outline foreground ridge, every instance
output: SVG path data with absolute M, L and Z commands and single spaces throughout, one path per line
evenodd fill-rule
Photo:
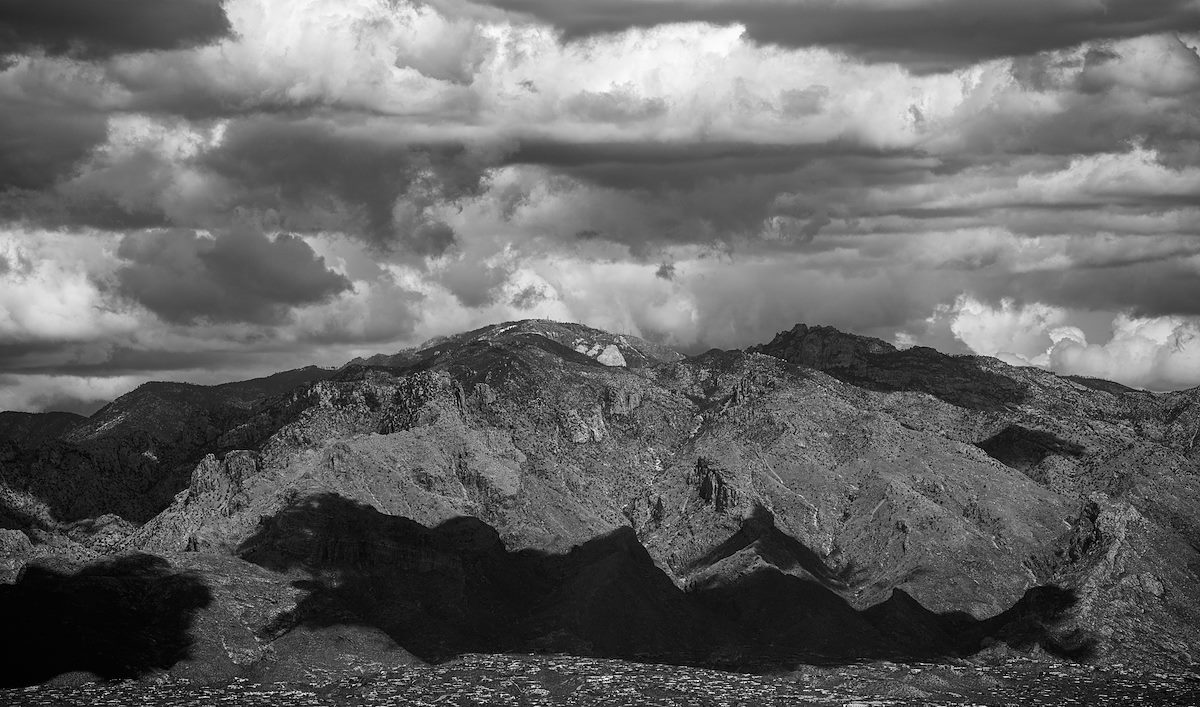
M 197 699 L 222 700 L 241 705 L 277 705 L 282 701 L 303 707 L 354 704 L 380 705 L 441 700 L 454 705 L 494 705 L 501 704 L 587 706 L 599 704 L 635 707 L 649 703 L 677 705 L 749 704 L 785 707 L 800 704 L 934 705 L 961 706 L 966 694 L 983 703 L 1058 706 L 1124 705 L 1137 700 L 1152 704 L 1190 704 L 1200 697 L 1197 680 L 1121 669 L 1095 670 L 1080 666 L 1047 667 L 1041 662 L 1018 659 L 987 665 L 937 664 L 883 664 L 805 667 L 785 675 L 753 675 L 591 658 L 505 655 L 469 655 L 439 666 L 383 670 L 370 676 L 334 675 L 310 685 L 290 683 L 257 683 L 240 678 L 216 689 L 186 681 L 168 681 L 150 685 L 127 683 L 79 688 L 43 687 L 19 694 L 24 704 L 57 705 L 61 699 L 87 700 L 94 704 L 140 703 L 160 706 L 194 704 Z

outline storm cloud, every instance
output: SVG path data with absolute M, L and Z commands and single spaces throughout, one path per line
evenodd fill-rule
M 255 231 L 225 232 L 213 237 L 190 231 L 177 230 L 133 232 L 121 241 L 116 255 L 126 262 L 116 273 L 120 292 L 171 323 L 190 323 L 203 319 L 217 322 L 240 321 L 262 323 L 280 322 L 288 316 L 290 308 L 324 301 L 350 288 L 351 284 L 345 277 L 327 269 L 324 261 L 299 237 L 283 233 L 273 239 Z
M 95 59 L 122 53 L 185 48 L 209 43 L 229 34 L 231 28 L 219 0 L 117 0 L 113 2 L 93 2 L 89 0 L 7 0 L 0 7 L 0 55 L 36 51 L 85 59 Z
M 0 163 L 5 167 L 0 173 L 0 189 L 38 189 L 51 186 L 104 140 L 106 133 L 106 116 L 97 112 L 65 112 L 30 101 L 6 104 L 6 109 L 0 112 Z

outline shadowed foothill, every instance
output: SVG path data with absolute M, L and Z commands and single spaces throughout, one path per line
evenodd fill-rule
M 1005 428 L 977 445 L 989 455 L 1008 466 L 1027 472 L 1050 456 L 1055 455 L 1078 457 L 1085 451 L 1083 447 L 1060 438 L 1052 433 L 1013 425 Z
M 710 565 L 751 544 L 767 540 L 770 560 L 803 567 L 805 579 L 768 564 L 746 575 L 727 577 L 717 574 L 684 592 L 655 565 L 630 528 L 620 528 L 559 554 L 505 550 L 496 531 L 479 519 L 460 517 L 431 528 L 328 493 L 303 498 L 270 519 L 238 551 L 243 558 L 274 571 L 304 573 L 296 585 L 309 593 L 293 612 L 279 618 L 273 630 L 281 634 L 298 625 L 362 624 L 382 629 L 409 652 L 436 663 L 470 652 L 546 652 L 714 667 L 754 672 L 811 663 L 855 662 L 863 659 L 922 660 L 967 656 L 999 641 L 1015 646 L 1039 645 L 1056 653 L 1083 655 L 1087 641 L 1081 636 L 1059 637 L 1055 625 L 1075 600 L 1072 592 L 1054 587 L 1037 587 L 1004 613 L 982 621 L 963 613 L 936 614 L 899 589 L 888 601 L 859 612 L 835 591 L 847 585 L 812 551 L 775 528 L 768 513 L 749 518 L 741 531 L 693 565 Z
M 0 585 L 0 625 L 5 626 L 5 642 L 11 649 L 0 670 L 0 686 L 9 687 L 37 684 L 64 673 L 85 672 L 103 679 L 137 678 L 170 667 L 189 657 L 192 643 L 191 626 L 195 614 L 211 602 L 211 591 L 201 580 L 191 574 L 174 571 L 164 559 L 148 555 L 134 555 L 94 564 L 72 572 L 36 566 L 27 567 L 14 586 Z

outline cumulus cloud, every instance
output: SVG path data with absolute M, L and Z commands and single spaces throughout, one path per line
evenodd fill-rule
M 1051 369 L 1092 377 L 1118 381 L 1155 390 L 1167 390 L 1200 385 L 1200 322 L 1173 317 L 1149 319 L 1120 315 L 1114 320 L 1111 340 L 1103 344 L 1091 344 L 1077 330 L 1055 332 L 1055 342 L 1048 355 Z
M 961 294 L 953 304 L 939 308 L 928 321 L 948 325 L 950 332 L 974 353 L 995 356 L 1015 365 L 1035 365 L 1066 375 L 1076 375 L 1116 381 L 1135 387 L 1156 390 L 1167 390 L 1200 385 L 1200 319 L 1173 316 L 1148 318 L 1119 313 L 1111 319 L 1108 331 L 1102 332 L 1090 322 L 1083 322 L 1070 311 L 1036 302 L 1020 304 L 1008 299 L 992 305 Z M 1095 331 L 1091 338 L 1101 339 L 1104 343 L 1089 342 L 1089 335 L 1076 323 L 1082 323 Z
M 94 280 L 88 263 L 101 257 L 103 245 L 84 238 L 72 238 L 50 233 L 41 233 L 32 238 L 10 231 L 0 231 L 0 342 L 0 350 L 32 345 L 55 347 L 63 344 L 86 342 L 129 331 L 137 326 L 136 320 L 118 308 L 110 306 L 101 287 Z
M 950 313 L 950 331 L 973 351 L 999 357 L 1010 361 L 1029 362 L 1024 354 L 1044 347 L 1050 331 L 1062 325 L 1066 317 L 1064 310 L 1039 303 L 1017 305 L 1012 299 L 1004 299 L 995 308 L 967 296 L 959 296 L 953 305 L 942 309 L 939 314 Z
M 282 233 L 273 239 L 258 231 L 228 231 L 212 236 L 192 231 L 177 230 L 133 232 L 122 240 L 116 254 L 127 263 L 116 272 L 119 291 L 169 322 L 190 323 L 195 321 L 273 323 L 283 321 L 294 307 L 322 302 L 352 287 L 345 277 L 327 268 L 324 259 L 314 253 L 310 246 L 297 236 Z

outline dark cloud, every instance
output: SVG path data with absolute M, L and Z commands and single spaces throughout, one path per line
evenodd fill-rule
M 272 341 L 238 342 L 226 339 L 222 348 L 178 350 L 121 346 L 109 348 L 102 357 L 51 363 L 30 358 L 12 362 L 5 357 L 6 351 L 0 346 L 0 359 L 9 370 L 35 374 L 106 377 L 142 374 L 160 379 L 165 372 L 226 369 L 233 370 L 251 368 L 273 372 L 294 364 L 298 366 L 314 363 L 303 351 L 297 351 L 295 342 Z
M 1140 143 L 1169 152 L 1195 144 L 1200 137 L 1200 102 L 1196 98 L 1175 100 L 1150 107 L 1145 96 L 1132 93 L 1117 94 L 1109 93 L 1069 93 L 1062 96 L 1060 110 L 1053 115 L 1023 124 L 1003 114 L 982 117 L 967 129 L 969 154 L 977 158 L 994 159 L 1003 154 L 1082 155 L 1122 151 L 1131 143 Z
M 393 133 L 378 136 L 350 131 L 325 122 L 289 121 L 262 118 L 238 121 L 229 127 L 221 144 L 198 160 L 198 165 L 226 179 L 241 206 L 262 211 L 272 210 L 279 218 L 278 227 L 287 230 L 341 230 L 361 235 L 382 246 L 429 256 L 445 252 L 455 241 L 453 230 L 428 212 L 431 208 L 478 193 L 484 186 L 488 157 L 475 155 L 458 143 L 408 145 L 395 143 Z
M 676 269 L 676 264 L 664 262 L 657 269 L 655 273 L 656 277 L 669 281 L 675 279 Z
M 990 0 L 960 0 L 956 2 L 897 3 L 890 0 L 848 3 L 829 0 L 802 2 L 671 0 L 648 2 L 637 0 L 489 0 L 493 6 L 529 14 L 560 28 L 568 39 L 666 23 L 705 22 L 721 25 L 742 24 L 751 38 L 760 43 L 796 47 L 823 46 L 838 49 L 872 62 L 900 62 L 917 71 L 940 71 L 998 57 L 1023 55 L 1072 46 L 1088 40 L 1124 38 L 1159 32 L 1200 30 L 1200 10 L 1190 0 L 1099 0 L 1093 3 L 1070 0 L 1017 0 L 1009 3 Z
M 438 214 L 438 209 L 483 191 L 493 156 L 473 153 L 460 143 L 398 144 L 391 130 L 358 131 L 360 118 L 343 116 L 342 120 L 296 120 L 266 117 L 238 118 L 229 122 L 218 145 L 185 156 L 151 145 L 111 152 L 92 150 L 105 139 L 105 118 L 71 117 L 71 112 L 40 114 L 0 109 L 0 127 L 11 128 L 0 139 L 0 217 L 52 227 L 92 227 L 117 230 L 171 227 L 218 229 L 242 222 L 258 222 L 265 230 L 299 232 L 342 231 L 399 256 L 441 255 L 456 243 L 456 233 Z M 166 122 L 171 129 L 187 127 L 186 121 Z
M 1102 264 L 1098 267 L 1083 263 L 1074 264 L 1069 268 L 1022 273 L 1008 276 L 1006 284 L 998 277 L 990 285 L 987 294 L 996 300 L 1015 290 L 1024 293 L 1028 298 L 1059 306 L 1093 310 L 1128 311 L 1138 316 L 1152 317 L 1173 315 L 1200 316 L 1200 272 L 1187 262 L 1176 259 L 1161 259 L 1139 262 Z
M 125 53 L 177 49 L 207 44 L 229 35 L 230 25 L 219 0 L 112 0 L 105 2 L 94 0 L 5 0 L 0 5 L 0 55 L 42 51 L 51 55 L 63 55 L 84 59 L 97 59 Z
M 91 415 L 112 401 L 103 398 L 85 397 L 79 397 L 50 389 L 46 394 L 33 397 L 30 402 L 32 407 L 38 411 L 51 412 L 68 412 L 86 416 Z
M 103 113 L 66 109 L 62 107 L 6 98 L 0 108 L 0 192 L 9 189 L 35 190 L 48 187 L 69 173 L 74 165 L 84 158 L 105 139 L 107 119 Z
M 293 308 L 325 301 L 352 287 L 347 279 L 327 268 L 323 258 L 316 255 L 309 245 L 296 236 L 281 235 L 272 240 L 257 231 L 229 231 L 210 238 L 188 230 L 134 232 L 122 240 L 117 255 L 128 263 L 117 272 L 119 291 L 171 323 L 193 323 L 203 320 L 219 322 L 281 323 Z
M 503 286 L 511 275 L 511 269 L 501 266 L 489 266 L 468 258 L 452 261 L 443 271 L 438 279 L 458 300 L 464 307 L 477 308 L 492 304 L 497 300 Z
M 228 352 L 195 349 L 179 352 L 154 349 L 135 349 L 128 346 L 93 342 L 40 341 L 16 344 L 0 344 L 0 369 L 54 375 L 77 375 L 108 376 L 206 367 L 227 358 Z
M 518 309 L 525 310 L 531 309 L 547 299 L 547 295 L 543 289 L 535 285 L 530 285 L 515 293 L 509 303 Z
M 778 245 L 808 243 L 857 202 L 870 187 L 903 186 L 926 181 L 940 161 L 915 151 L 873 149 L 837 141 L 814 145 L 767 145 L 750 143 L 689 141 L 661 142 L 578 143 L 525 141 L 505 159 L 509 163 L 536 165 L 548 171 L 545 189 L 569 194 L 576 203 L 573 214 L 587 219 L 570 230 L 576 241 L 606 240 L 628 246 L 637 258 L 659 258 L 655 244 L 715 244 L 758 239 L 765 235 Z M 604 200 L 588 205 L 596 196 L 578 192 L 580 183 L 601 188 L 606 195 L 619 194 L 626 208 L 614 209 Z
M 32 341 L 0 341 L 0 370 L 15 371 L 41 370 L 56 373 L 63 365 L 72 365 L 81 361 L 102 361 L 107 357 L 109 349 L 106 345 L 89 342 L 82 344 L 60 338 L 52 338 Z
M 246 118 L 262 114 L 293 116 L 327 109 L 339 101 L 323 96 L 300 95 L 284 90 L 233 82 L 214 82 L 210 68 L 191 53 L 174 53 L 141 57 L 136 61 L 110 62 L 104 66 L 105 76 L 129 92 L 128 109 L 153 114 L 170 114 L 198 121 L 231 117 Z
M 878 161 L 880 170 L 890 169 L 893 160 L 920 156 L 914 151 L 877 149 L 837 140 L 815 144 L 783 144 L 706 140 L 599 142 L 526 139 L 503 158 L 504 164 L 529 164 L 550 167 L 566 174 L 604 186 L 623 189 L 689 188 L 720 178 L 734 178 L 756 175 L 789 173 L 804 166 L 824 160 L 839 158 Z
M 740 243 L 739 248 L 757 240 L 759 247 L 785 248 L 808 244 L 838 219 L 870 212 L 862 201 L 871 188 L 900 188 L 932 180 L 932 171 L 940 166 L 939 160 L 914 152 L 872 150 L 839 143 L 809 146 L 767 146 L 738 143 L 712 144 L 693 142 L 664 144 L 586 144 L 540 143 L 524 144 L 507 159 L 541 166 L 555 175 L 571 177 L 564 182 L 546 178 L 547 190 L 560 192 L 573 203 L 571 215 L 580 219 L 569 228 L 576 242 L 602 240 L 625 245 L 636 258 L 661 258 L 657 245 Z M 578 184 L 601 187 L 600 196 Z M 612 208 L 615 198 L 622 208 Z

